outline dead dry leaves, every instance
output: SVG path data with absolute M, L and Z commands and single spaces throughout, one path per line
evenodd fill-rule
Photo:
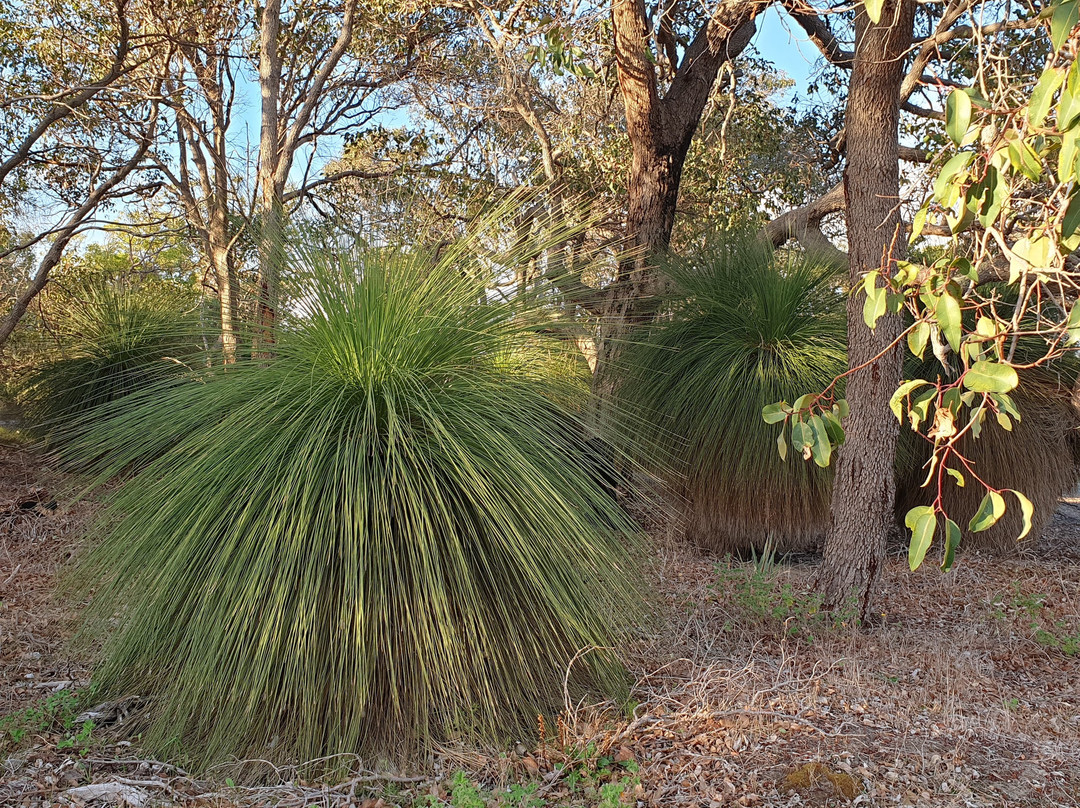
M 227 786 L 223 776 L 196 779 L 164 763 L 140 760 L 129 746 L 104 746 L 85 758 L 66 754 L 47 738 L 8 759 L 0 776 L 0 804 L 18 806 L 115 803 L 198 806 L 408 806 L 421 797 L 451 801 L 453 774 L 465 770 L 493 806 L 510 806 L 513 786 L 527 785 L 544 806 L 594 806 L 613 794 L 627 806 L 1074 806 L 1080 804 L 1080 661 L 1068 641 L 1080 635 L 1080 528 L 1056 522 L 1042 546 L 1014 560 L 965 555 L 948 575 L 929 567 L 910 573 L 902 557 L 890 560 L 880 585 L 877 625 L 866 631 L 813 612 L 812 558 L 759 576 L 751 565 L 706 558 L 670 540 L 660 540 L 653 569 L 658 613 L 627 652 L 635 679 L 631 704 L 569 704 L 560 719 L 509 752 L 446 747 L 418 773 L 375 774 L 355 763 L 353 776 L 338 784 L 306 782 L 296 770 L 278 770 L 267 786 Z M 92 505 L 66 502 L 61 481 L 26 450 L 0 447 L 0 713 L 9 713 L 63 684 L 85 679 L 85 670 L 65 659 L 62 647 L 72 615 L 51 596 L 57 570 L 73 550 Z M 20 507 L 31 498 L 57 508 Z

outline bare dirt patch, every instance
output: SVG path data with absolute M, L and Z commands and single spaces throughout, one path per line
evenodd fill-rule
M 661 538 L 653 568 L 657 614 L 628 653 L 633 685 L 630 704 L 572 704 L 510 751 L 446 748 L 417 772 L 375 773 L 356 764 L 341 783 L 308 782 L 302 770 L 280 770 L 271 785 L 246 787 L 228 780 L 226 771 L 197 779 L 166 763 L 142 759 L 133 746 L 117 744 L 103 728 L 90 743 L 67 746 L 74 730 L 50 731 L 0 756 L 0 805 L 120 804 L 210 806 L 507 806 L 825 806 L 829 805 L 1074 806 L 1080 803 L 1080 531 L 1066 513 L 1040 542 L 1012 560 L 966 554 L 953 572 L 944 575 L 930 565 L 912 574 L 901 557 L 890 560 L 881 583 L 876 625 L 864 629 L 819 613 L 812 589 L 814 558 L 768 566 L 706 557 Z M 64 479 L 24 447 L 0 446 L 0 716 L 38 704 L 64 682 L 85 683 L 87 672 L 63 652 L 74 614 L 53 595 L 57 572 L 77 546 L 93 505 L 65 500 Z

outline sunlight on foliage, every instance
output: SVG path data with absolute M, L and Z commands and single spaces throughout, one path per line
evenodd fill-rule
M 768 246 L 736 240 L 665 268 L 671 284 L 668 302 L 672 313 L 626 350 L 627 381 L 621 386 L 627 409 L 645 414 L 643 420 L 656 426 L 641 437 L 680 457 L 685 466 L 684 492 L 688 500 L 688 532 L 700 544 L 720 552 L 761 547 L 771 534 L 783 550 L 813 542 L 824 533 L 829 515 L 831 474 L 793 459 L 778 457 L 775 431 L 761 420 L 762 406 L 805 390 L 821 389 L 846 368 L 844 304 L 834 268 L 804 256 L 775 254 Z
M 278 334 L 273 358 L 206 374 L 200 383 L 137 394 L 117 406 L 67 453 L 105 482 L 137 467 L 140 471 L 112 496 L 101 524 L 102 541 L 74 571 L 78 589 L 95 591 L 90 618 L 110 634 L 95 678 L 105 696 L 139 694 L 146 712 L 134 728 L 150 749 L 176 754 L 199 766 L 231 757 L 302 761 L 345 751 L 408 758 L 440 740 L 501 740 L 563 702 L 564 675 L 574 654 L 586 648 L 569 673 L 570 696 L 594 685 L 610 693 L 624 688 L 624 673 L 611 649 L 630 626 L 640 602 L 632 556 L 636 527 L 599 481 L 607 463 L 591 453 L 587 430 L 565 402 L 584 404 L 586 391 L 573 373 L 550 373 L 559 345 L 544 341 L 527 302 L 488 299 L 483 265 L 464 248 L 448 250 L 440 259 L 394 251 L 307 251 L 294 269 L 308 273 L 304 312 Z
M 20 389 L 20 398 L 31 421 L 47 429 L 59 425 L 62 420 L 83 414 L 97 406 L 116 400 L 152 384 L 187 372 L 199 354 L 198 319 L 191 300 L 179 293 L 118 283 L 97 281 L 87 283 L 73 294 L 58 328 L 65 347 L 64 355 L 44 363 L 28 376 Z

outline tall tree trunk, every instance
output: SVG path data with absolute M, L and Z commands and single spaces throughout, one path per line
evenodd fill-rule
M 599 337 L 596 348 L 594 390 L 602 401 L 614 392 L 618 376 L 617 361 L 620 349 L 633 329 L 651 320 L 655 312 L 655 303 L 660 283 L 655 263 L 657 258 L 668 250 L 674 224 L 682 169 L 689 143 L 685 147 L 639 148 L 634 151 L 630 178 L 627 221 L 627 256 L 620 261 L 617 280 L 610 286 L 601 304 Z
M 358 0 L 345 0 L 340 28 L 332 46 L 323 52 L 318 69 L 298 87 L 294 82 L 295 74 L 283 77 L 283 61 L 279 46 L 282 35 L 282 0 L 266 0 L 259 17 L 260 32 L 259 79 L 261 95 L 261 129 L 258 178 L 260 188 L 259 291 L 256 320 L 257 328 L 255 356 L 269 356 L 280 300 L 280 276 L 286 257 L 284 241 L 286 187 L 297 149 L 303 144 L 332 77 L 352 43 Z M 293 14 L 293 20 L 283 24 L 295 26 L 298 18 Z
M 627 257 L 619 263 L 614 281 L 607 288 L 600 307 L 600 324 L 593 386 L 602 402 L 611 396 L 616 383 L 618 355 L 631 330 L 653 318 L 660 282 L 655 259 L 668 250 L 675 220 L 680 181 L 685 159 L 721 66 L 741 53 L 756 32 L 755 16 L 769 4 L 763 0 L 725 0 L 719 3 L 685 49 L 679 65 L 669 53 L 673 73 L 665 92 L 661 92 L 661 80 L 657 71 L 658 57 L 651 52 L 650 23 L 644 0 L 614 0 L 611 13 L 618 75 L 633 158 L 630 172 L 626 240 Z
M 210 216 L 210 224 L 208 228 L 207 253 L 215 278 L 218 293 L 220 309 L 220 325 L 222 345 L 222 357 L 225 364 L 234 364 L 237 357 L 237 336 L 235 326 L 238 304 L 238 291 L 231 254 L 231 247 L 225 210 L 214 200 L 215 204 Z
M 282 75 L 282 61 L 278 43 L 281 27 L 282 0 L 267 0 L 260 19 L 260 43 L 259 80 L 261 92 L 261 132 L 258 175 L 260 190 L 260 231 L 258 235 L 259 283 L 256 319 L 256 355 L 267 356 L 268 346 L 272 344 L 279 296 L 279 280 L 283 262 L 283 208 L 282 199 L 284 184 L 279 168 L 283 158 L 280 107 Z
M 847 439 L 838 456 L 832 504 L 832 524 L 825 543 L 823 563 L 818 582 L 828 608 L 838 610 L 854 604 L 861 620 L 866 618 L 885 554 L 887 537 L 894 520 L 894 461 L 899 428 L 887 405 L 900 381 L 902 354 L 898 346 L 875 360 L 903 331 L 901 316 L 889 314 L 879 320 L 875 330 L 869 330 L 862 319 L 863 298 L 851 297 L 847 305 L 849 368 L 860 368 L 849 377 L 846 395 L 852 409 L 846 423 Z M 915 0 L 886 0 L 880 23 L 872 24 L 861 6 L 856 20 L 856 46 L 846 111 L 847 157 L 844 180 L 851 283 L 857 283 L 866 272 L 875 269 L 891 272 L 897 259 L 902 258 L 906 242 L 902 232 L 899 205 L 899 104 L 904 54 L 912 41 Z

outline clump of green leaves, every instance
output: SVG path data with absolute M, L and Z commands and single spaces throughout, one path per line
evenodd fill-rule
M 715 566 L 716 582 L 710 586 L 717 598 L 729 608 L 741 612 L 740 621 L 747 619 L 759 624 L 765 632 L 777 632 L 778 636 L 796 638 L 812 644 L 824 633 L 858 624 L 857 611 L 854 606 L 827 611 L 823 609 L 824 598 L 820 593 L 801 590 L 779 576 L 775 567 L 762 568 L 732 563 L 730 559 L 725 563 Z
M 782 398 L 794 399 L 801 390 L 823 388 L 846 368 L 846 335 L 843 299 L 834 267 L 804 255 L 781 255 L 759 242 L 734 238 L 665 268 L 672 286 L 665 304 L 672 313 L 625 347 L 625 380 L 620 388 L 625 409 L 636 416 L 627 429 L 647 445 L 645 453 L 675 458 L 685 474 L 671 480 L 687 498 L 687 532 L 700 543 L 717 552 L 741 552 L 763 545 L 770 535 L 781 550 L 812 543 L 823 535 L 828 519 L 832 475 L 825 469 L 786 461 L 789 445 L 760 419 L 763 406 L 769 414 L 768 424 L 788 417 L 778 404 L 774 412 L 765 406 Z M 794 450 L 801 454 L 830 448 L 831 442 L 814 440 L 814 431 L 832 429 L 836 440 L 842 439 L 838 416 L 795 420 Z
M 105 696 L 138 693 L 148 705 L 142 719 L 129 722 L 151 750 L 179 755 L 196 767 L 230 758 L 301 762 L 345 752 L 407 758 L 448 737 L 497 742 L 531 725 L 537 713 L 561 704 L 569 661 L 582 649 L 612 649 L 634 621 L 641 599 L 632 555 L 637 528 L 598 479 L 588 431 L 567 403 L 587 396 L 576 378 L 550 374 L 552 345 L 525 300 L 491 300 L 484 290 L 492 268 L 464 243 L 433 257 L 389 249 L 307 251 L 293 270 L 306 279 L 302 310 L 278 331 L 271 358 L 204 374 L 199 384 L 154 388 L 119 401 L 66 450 L 102 482 L 138 472 L 108 500 L 101 539 L 73 573 L 83 588 L 96 590 L 88 617 L 110 633 L 95 678 Z M 593 650 L 577 659 L 570 672 L 569 689 L 619 692 L 625 685 L 624 671 L 612 650 Z
M 87 282 L 66 294 L 65 314 L 55 325 L 63 353 L 44 362 L 24 379 L 18 396 L 30 421 L 49 429 L 152 384 L 188 373 L 200 351 L 198 318 L 193 297 L 170 289 L 101 280 Z
M 80 722 L 76 719 L 81 713 L 87 700 L 86 692 L 69 689 L 62 689 L 46 697 L 34 705 L 0 719 L 0 749 L 15 749 L 36 736 L 54 736 L 57 749 L 74 751 L 84 755 L 93 743 L 93 722 L 88 720 Z

